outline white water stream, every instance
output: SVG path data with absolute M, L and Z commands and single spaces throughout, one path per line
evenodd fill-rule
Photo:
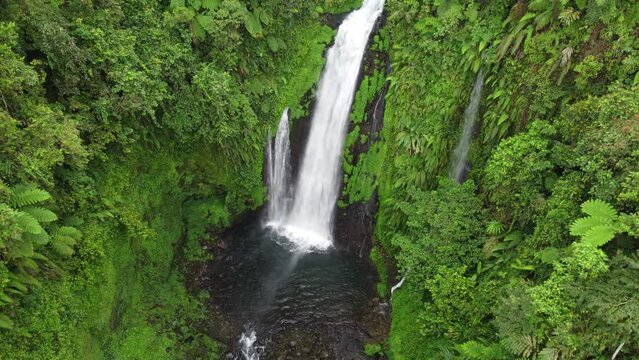
M 458 183 L 462 183 L 468 171 L 468 166 L 467 161 L 473 133 L 478 114 L 484 80 L 483 69 L 481 69 L 477 75 L 471 95 L 469 103 L 464 113 L 464 126 L 461 138 L 453 154 L 453 161 L 450 172 L 450 178 L 455 180 Z
M 274 143 L 269 139 L 267 150 L 267 161 L 268 167 L 267 171 L 269 194 L 268 217 L 270 221 L 277 222 L 281 222 L 287 214 L 290 201 L 289 191 L 290 167 L 289 161 L 290 155 L 289 125 L 288 108 L 284 110 L 281 117 Z
M 280 199 L 271 199 L 271 205 L 279 207 L 270 211 L 268 225 L 294 243 L 299 251 L 324 250 L 332 245 L 332 226 L 334 211 L 339 194 L 341 169 L 340 163 L 354 94 L 361 65 L 370 34 L 376 21 L 383 10 L 385 0 L 364 0 L 361 8 L 349 14 L 339 28 L 333 46 L 327 51 L 326 64 L 319 83 L 311 127 L 290 208 L 287 202 Z M 278 129 L 272 173 L 280 172 L 277 151 L 277 137 L 282 137 Z M 274 196 L 280 191 L 272 188 L 270 193 Z

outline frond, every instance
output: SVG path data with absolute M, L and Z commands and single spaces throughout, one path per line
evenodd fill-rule
M 507 354 L 504 348 L 501 344 L 493 344 L 485 345 L 477 341 L 472 340 L 463 344 L 457 345 L 456 349 L 465 359 L 474 360 L 498 360 L 507 358 Z
M 501 234 L 504 230 L 504 226 L 501 222 L 493 220 L 494 221 L 490 221 L 487 225 L 486 232 L 490 235 L 497 235 Z
M 55 231 L 55 236 L 61 235 L 70 237 L 76 240 L 80 239 L 82 235 L 81 231 L 74 227 L 70 226 L 63 226 L 59 228 L 58 228 L 56 232 Z
M 618 231 L 617 227 L 610 225 L 598 225 L 593 227 L 583 236 L 582 240 L 584 243 L 598 247 L 603 245 L 607 243 L 614 238 L 615 235 Z
M 617 212 L 611 205 L 606 202 L 602 200 L 596 199 L 592 199 L 583 203 L 581 208 L 583 212 L 593 217 L 599 217 L 614 218 L 617 216 Z
M 35 245 L 42 245 L 46 244 L 50 241 L 50 237 L 49 236 L 46 232 L 43 232 L 38 234 L 28 233 L 24 233 L 22 236 L 23 239 L 32 243 Z
M 476 360 L 484 360 L 484 353 L 486 346 L 476 341 L 472 340 L 467 342 L 463 344 L 458 345 L 456 348 L 463 357 L 467 359 Z
M 10 318 L 3 314 L 0 314 L 0 329 L 4 329 L 9 330 L 13 328 L 14 324 L 12 320 Z
M 10 203 L 15 207 L 20 208 L 26 206 L 34 205 L 50 199 L 51 195 L 47 192 L 38 188 L 30 186 L 18 186 L 12 189 L 12 195 L 10 199 Z
M 558 349 L 552 348 L 544 348 L 538 355 L 537 359 L 540 360 L 558 360 L 559 358 L 560 353 Z
M 518 335 L 505 338 L 500 343 L 513 354 L 522 356 L 527 358 L 531 356 L 535 351 L 536 347 L 536 340 L 534 336 L 526 335 Z
M 28 233 L 35 234 L 40 234 L 44 232 L 44 230 L 38 221 L 38 220 L 28 213 L 24 212 L 19 212 L 16 218 L 16 222 L 22 227 L 23 231 Z
M 586 217 L 575 220 L 570 227 L 570 234 L 576 236 L 583 236 L 592 228 L 596 226 L 607 225 L 612 224 L 612 220 L 607 217 Z
M 36 219 L 41 223 L 45 223 L 52 222 L 58 220 L 57 215 L 51 210 L 40 207 L 26 207 L 21 210 L 28 213 Z
M 51 243 L 55 251 L 59 254 L 63 256 L 71 256 L 75 253 L 72 247 L 76 244 L 76 240 L 71 236 L 65 235 L 58 230 L 52 239 Z

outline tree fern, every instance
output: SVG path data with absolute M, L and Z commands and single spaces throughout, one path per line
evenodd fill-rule
M 82 234 L 77 228 L 70 226 L 62 226 L 55 231 L 55 235 L 62 235 L 70 237 L 78 241 Z
M 12 194 L 10 198 L 10 204 L 17 208 L 21 208 L 27 206 L 34 205 L 45 201 L 51 198 L 50 194 L 44 190 L 29 186 L 19 186 L 12 189 Z
M 601 246 L 613 239 L 615 235 L 621 231 L 621 227 L 618 221 L 619 217 L 618 213 L 611 205 L 604 201 L 596 199 L 592 199 L 583 203 L 581 208 L 583 212 L 589 216 L 574 221 L 570 227 L 570 234 L 581 237 L 581 242 L 594 246 Z
M 501 344 L 513 354 L 522 356 L 526 358 L 530 357 L 534 354 L 536 350 L 537 342 L 535 337 L 530 335 L 516 335 L 507 337 L 501 340 Z
M 582 237 L 582 241 L 587 244 L 595 246 L 601 246 L 613 239 L 615 235 L 619 232 L 619 226 L 612 224 L 610 225 L 600 225 L 594 226 Z
M 67 229 L 62 231 L 58 230 L 53 237 L 51 243 L 55 251 L 59 254 L 63 256 L 70 256 L 74 254 L 73 246 L 76 244 L 76 240 L 74 237 L 67 235 L 70 230 Z
M 41 223 L 47 223 L 52 222 L 58 220 L 57 215 L 51 210 L 40 207 L 26 207 L 21 210 L 29 214 L 34 218 Z
M 44 230 L 36 218 L 29 214 L 25 212 L 20 212 L 16 218 L 16 222 L 20 225 L 24 232 L 34 234 L 40 234 L 44 232 Z
M 471 360 L 494 360 L 507 359 L 508 355 L 503 346 L 499 344 L 493 344 L 485 345 L 477 341 L 472 340 L 463 344 L 457 345 L 456 348 L 457 350 L 463 358 Z
M 599 217 L 616 218 L 618 214 L 616 210 L 611 205 L 606 202 L 602 200 L 596 199 L 592 199 L 583 203 L 581 207 L 582 211 L 588 215 L 592 217 Z

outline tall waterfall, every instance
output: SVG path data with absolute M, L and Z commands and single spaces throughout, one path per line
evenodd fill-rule
M 463 180 L 467 172 L 467 160 L 473 132 L 477 118 L 484 80 L 483 68 L 481 69 L 477 75 L 472 91 L 469 103 L 464 113 L 464 126 L 462 135 L 453 155 L 453 161 L 450 172 L 450 177 L 460 184 Z
M 334 45 L 327 51 L 326 64 L 319 83 L 311 127 L 295 189 L 292 205 L 284 219 L 271 218 L 270 226 L 294 243 L 300 250 L 325 249 L 332 245 L 332 219 L 339 193 L 340 181 L 340 162 L 352 103 L 362 60 L 371 31 L 377 19 L 383 11 L 384 0 L 364 0 L 362 7 L 348 15 L 338 30 Z M 272 189 L 271 194 L 277 193 Z
M 267 173 L 269 190 L 269 194 L 268 217 L 270 222 L 281 222 L 287 213 L 289 202 L 289 190 L 290 168 L 289 162 L 290 154 L 289 125 L 288 108 L 283 111 L 274 142 L 274 145 L 270 138 L 267 149 L 267 161 L 268 169 Z

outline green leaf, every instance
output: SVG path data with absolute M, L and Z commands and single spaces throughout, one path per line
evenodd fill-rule
M 611 205 L 606 202 L 602 200 L 596 199 L 592 199 L 587 201 L 582 204 L 582 211 L 587 214 L 594 217 L 604 217 L 613 218 L 617 216 L 617 212 Z
M 209 10 L 216 10 L 219 5 L 219 0 L 202 0 L 202 7 Z
M 35 245 L 43 245 L 48 243 L 50 239 L 49 236 L 46 232 L 43 232 L 39 234 L 25 233 L 22 235 L 23 239 L 32 243 Z
M 81 231 L 74 227 L 70 226 L 63 226 L 56 230 L 55 235 L 62 235 L 70 237 L 75 239 L 79 239 L 82 235 Z
M 279 42 L 277 38 L 270 36 L 268 37 L 267 38 L 267 42 L 271 51 L 276 52 L 279 50 Z
M 193 9 L 198 10 L 202 7 L 202 0 L 190 0 L 189 3 Z
M 597 225 L 592 228 L 584 235 L 582 239 L 583 243 L 591 245 L 598 247 L 603 245 L 612 240 L 617 232 L 617 228 L 612 225 Z
M 24 294 L 28 292 L 28 288 L 23 284 L 20 282 L 16 280 L 11 280 L 7 285 L 7 287 L 10 287 Z
M 0 314 L 0 328 L 9 330 L 13 328 L 14 327 L 14 323 L 13 322 L 10 318 L 3 314 Z
M 263 30 L 260 22 L 252 13 L 248 12 L 247 12 L 245 16 L 245 26 L 247 30 L 254 38 L 258 38 L 262 36 L 262 34 Z
M 523 232 L 519 230 L 514 230 L 516 231 L 512 231 L 509 233 L 504 237 L 504 241 L 511 241 L 518 242 L 522 240 L 523 238 Z
M 70 256 L 74 254 L 74 250 L 73 250 L 72 246 L 76 244 L 76 240 L 69 236 L 62 234 L 58 232 L 54 237 L 51 243 L 55 251 L 59 254 L 63 256 Z
M 29 214 L 34 218 L 41 223 L 45 223 L 52 222 L 58 220 L 57 215 L 52 211 L 48 209 L 40 207 L 27 207 L 21 210 Z
M 556 261 L 561 257 L 561 253 L 559 249 L 553 247 L 549 247 L 544 249 L 540 252 L 537 255 L 541 262 L 547 264 L 552 264 Z
M 10 304 L 14 302 L 13 299 L 6 294 L 4 292 L 0 291 L 0 301 L 5 304 Z
M 277 38 L 278 41 L 278 45 L 280 49 L 285 49 L 287 48 L 286 44 L 283 39 L 279 38 Z
M 171 0 L 170 7 L 173 8 L 181 7 L 185 5 L 185 1 L 183 0 Z
M 214 20 L 211 16 L 205 15 L 197 15 L 196 18 L 197 23 L 206 31 L 209 32 L 214 28 Z
M 16 222 L 22 227 L 23 231 L 34 234 L 40 234 L 44 232 L 44 230 L 40 224 L 37 219 L 36 219 L 31 215 L 25 212 L 20 212 L 16 218 Z
M 20 186 L 13 189 L 13 193 L 10 199 L 10 203 L 14 206 L 20 208 L 26 206 L 33 205 L 47 200 L 51 198 L 51 195 L 47 192 L 43 190 L 33 187 L 27 186 Z
M 587 2 L 587 0 L 575 0 L 575 2 L 579 10 L 584 10 L 586 6 Z
M 542 11 L 546 10 L 550 6 L 550 2 L 547 0 L 534 0 L 529 3 L 528 7 L 530 10 L 537 11 Z
M 570 227 L 570 234 L 576 236 L 582 236 L 586 234 L 592 227 L 600 225 L 606 225 L 612 223 L 611 219 L 606 217 L 584 217 L 586 218 L 581 218 L 574 221 Z
M 74 253 L 74 249 L 69 246 L 65 244 L 61 243 L 55 243 L 54 242 L 53 247 L 56 252 L 62 256 L 66 256 L 69 257 L 73 255 Z
M 191 30 L 193 34 L 194 39 L 196 39 L 200 41 L 204 41 L 206 37 L 206 32 L 205 30 L 195 18 L 195 21 L 191 22 Z

